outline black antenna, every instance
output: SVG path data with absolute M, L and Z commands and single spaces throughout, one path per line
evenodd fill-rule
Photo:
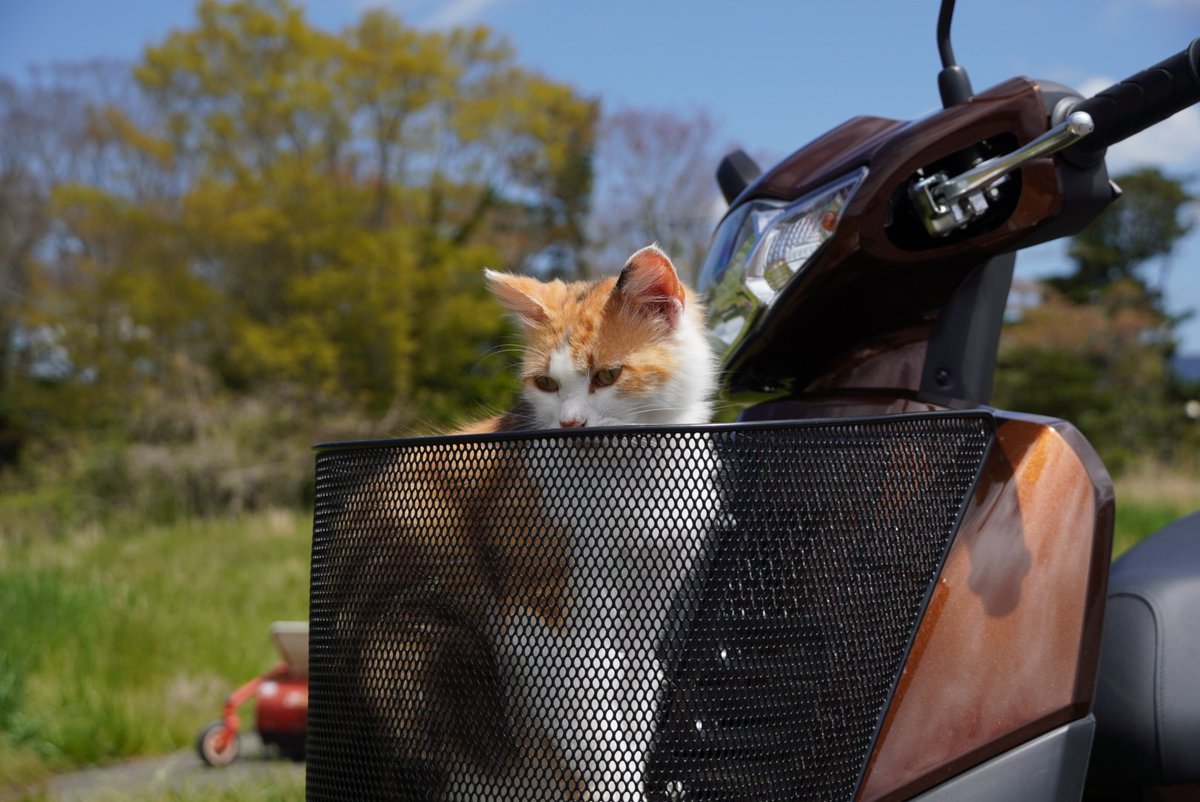
M 950 40 L 950 32 L 955 0 L 942 0 L 937 27 L 937 41 L 943 69 L 938 76 L 939 91 L 945 109 L 965 102 L 974 94 L 969 77 L 965 69 L 956 63 Z

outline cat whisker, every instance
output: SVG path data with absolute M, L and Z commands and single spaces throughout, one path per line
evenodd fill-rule
M 510 353 L 523 354 L 526 350 L 524 346 L 519 344 L 500 344 L 486 350 L 482 355 L 484 357 L 495 354 L 506 353 Z
M 473 364 L 473 367 L 478 368 L 490 357 L 511 354 L 520 357 L 524 352 L 523 348 L 512 346 L 496 346 L 482 353 Z
M 673 406 L 649 405 L 645 405 L 632 408 L 632 413 L 637 415 L 651 413 L 679 413 L 683 411 L 685 407 L 677 405 Z

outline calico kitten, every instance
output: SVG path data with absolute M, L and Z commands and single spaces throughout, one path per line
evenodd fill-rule
M 523 384 L 521 402 L 507 414 L 465 427 L 462 432 L 492 432 L 516 429 L 542 429 L 634 424 L 705 423 L 711 418 L 711 398 L 716 386 L 716 363 L 705 334 L 702 308 L 694 294 L 680 281 L 669 257 L 653 244 L 633 253 L 619 276 L 588 282 L 541 282 L 533 278 L 485 271 L 491 290 L 522 327 L 525 346 L 520 375 Z
M 466 450 L 464 460 L 400 457 L 346 506 L 338 527 L 360 539 L 375 540 L 370 597 L 357 587 L 359 606 L 337 622 L 353 634 L 344 671 L 357 676 L 364 706 L 375 723 L 374 748 L 384 747 L 397 799 L 464 799 L 579 800 L 597 797 L 629 799 L 639 795 L 641 765 L 649 748 L 654 703 L 645 687 L 662 679 L 652 652 L 619 645 L 635 616 L 654 637 L 695 553 L 716 503 L 705 495 L 706 474 L 696 471 L 685 507 L 679 509 L 655 445 L 635 440 L 589 453 L 593 470 L 582 478 L 523 467 L 519 450 L 482 447 Z M 717 366 L 704 334 L 702 309 L 664 252 L 652 245 L 633 254 L 619 275 L 590 282 L 551 282 L 487 271 L 489 288 L 519 323 L 524 344 L 521 399 L 507 413 L 460 429 L 473 434 L 536 429 L 708 422 Z M 539 441 L 539 458 L 560 457 L 570 465 L 576 439 Z M 373 667 L 395 663 L 398 654 L 404 667 L 401 678 L 381 676 Z M 609 551 L 652 557 L 614 571 L 612 562 L 627 559 Z M 547 652 L 574 656 L 575 665 L 546 666 Z M 401 509 L 380 510 L 377 499 L 400 492 Z M 707 460 L 704 442 L 697 441 L 694 461 Z M 386 581 L 378 581 L 380 558 L 387 562 Z M 353 568 L 340 579 L 350 587 L 356 582 Z

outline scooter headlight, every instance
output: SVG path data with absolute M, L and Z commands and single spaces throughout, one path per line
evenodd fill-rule
M 807 267 L 824 244 L 834 234 L 847 204 L 867 173 L 864 167 L 794 201 L 753 200 L 738 208 L 719 225 L 700 276 L 699 288 L 706 298 L 709 310 L 708 325 L 710 335 L 727 357 L 773 304 Z

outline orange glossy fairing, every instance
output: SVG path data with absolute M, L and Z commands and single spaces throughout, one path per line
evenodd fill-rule
M 908 798 L 1015 745 L 1089 712 L 1093 694 L 1111 538 L 1113 505 L 1111 483 L 1098 458 L 1076 430 L 1063 422 L 998 413 L 996 438 L 907 659 L 858 795 L 860 802 Z

